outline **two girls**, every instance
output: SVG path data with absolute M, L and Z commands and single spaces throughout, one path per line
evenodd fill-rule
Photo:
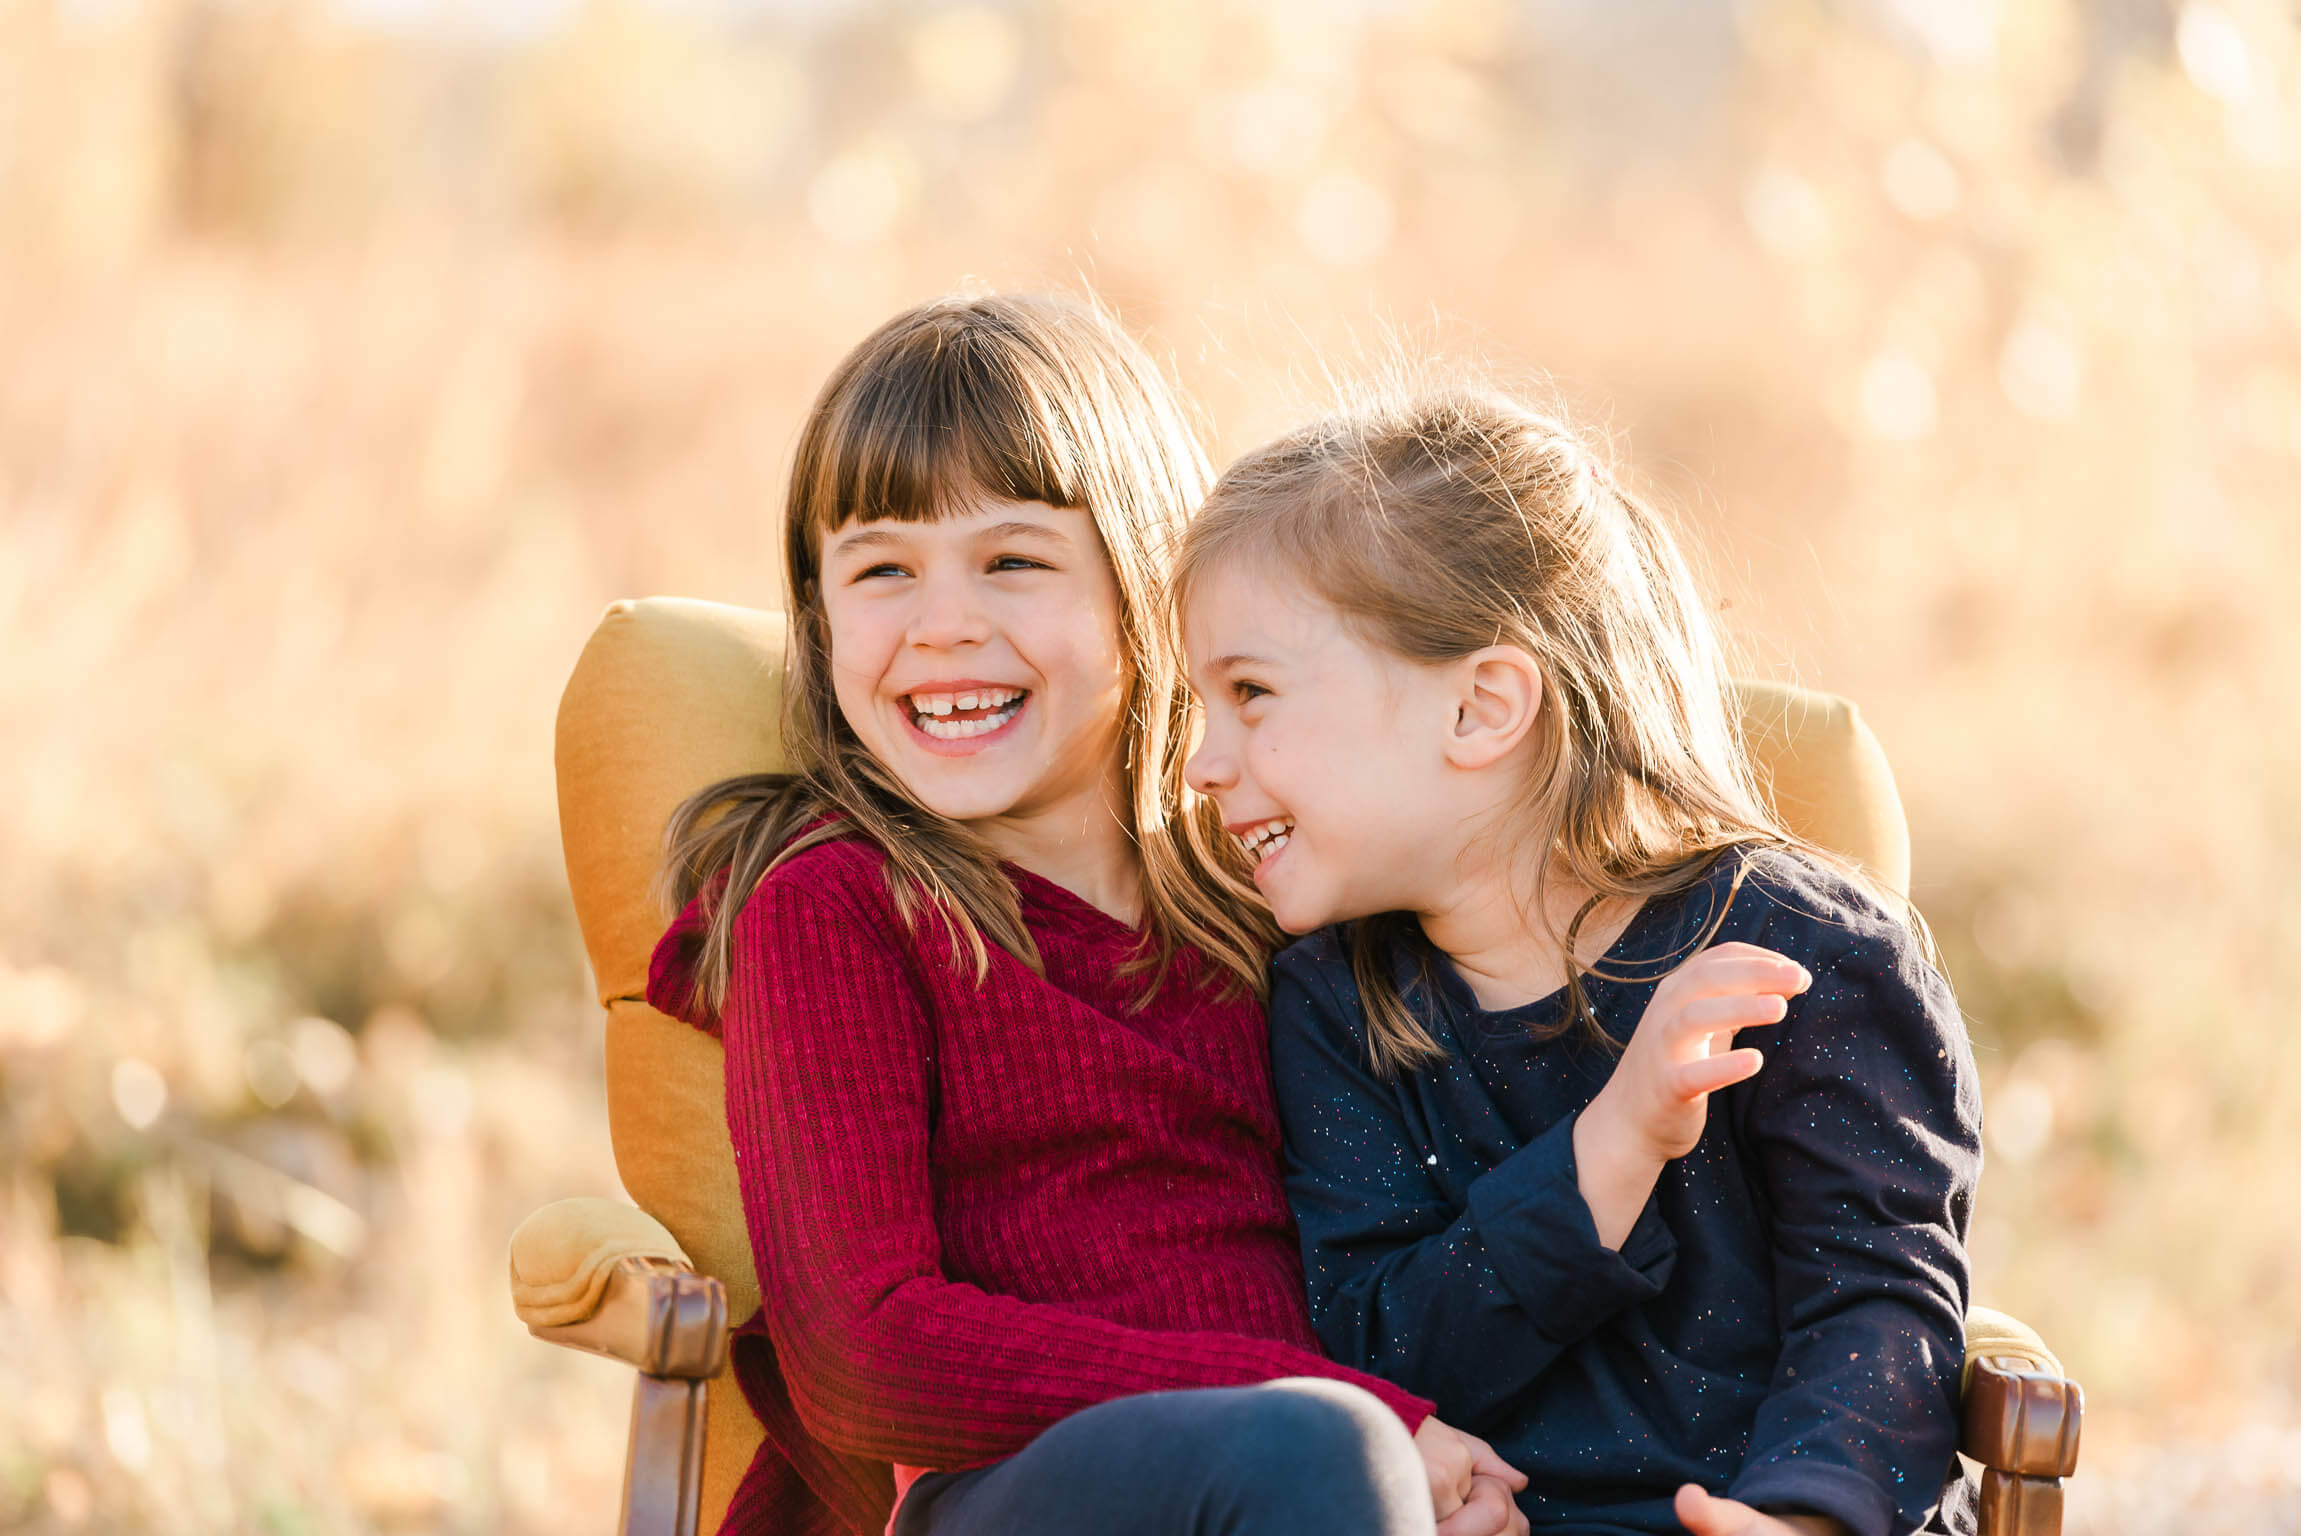
M 674 821 L 671 883 L 685 907 L 658 951 L 649 997 L 726 1038 L 728 1114 L 765 1302 L 738 1339 L 737 1372 L 768 1433 L 726 1528 L 820 1531 L 1427 1531 L 1482 1536 L 1556 1516 L 1592 1529 L 1663 1529 L 1675 1483 L 1699 1483 L 1675 1510 L 1704 1531 L 1777 1507 L 1881 1531 L 1933 1503 L 1946 1465 L 1972 1121 L 1946 1005 L 1896 923 L 1771 826 L 1742 782 L 1705 636 L 1660 531 L 1598 491 L 1525 505 L 1524 454 L 1575 481 L 1588 470 L 1506 408 L 1432 436 L 1418 418 L 1297 438 L 1225 480 L 1183 563 L 1207 729 L 1184 788 L 1191 719 L 1160 606 L 1160 561 L 1204 491 L 1204 464 L 1155 368 L 1098 314 L 1061 302 L 979 299 L 924 306 L 869 338 L 830 379 L 800 441 L 786 520 L 792 623 L 785 732 L 794 772 L 715 785 Z M 1288 953 L 1278 972 L 1275 1095 L 1263 997 L 1273 913 L 1291 931 L 1352 919 Z M 1770 1067 L 1710 1042 L 1788 1013 L 1787 1048 Z M 1293 1137 L 1295 1217 L 1281 1182 L 1279 1101 Z M 1703 1096 L 1745 1078 L 1711 1119 Z M 1485 1426 L 1506 1455 L 1449 1423 Z
M 932 304 L 899 317 L 857 347 L 826 384 L 798 444 L 785 525 L 792 622 L 783 738 L 795 771 L 715 785 L 674 818 L 670 876 L 684 910 L 655 953 L 649 1000 L 725 1038 L 727 1116 L 765 1304 L 736 1341 L 735 1370 L 769 1437 L 728 1510 L 733 1531 L 878 1533 L 895 1532 L 1426 1532 L 1479 1536 L 1525 1527 L 1508 1496 L 1524 1480 L 1414 1393 L 1324 1358 L 1312 1332 L 1284 1189 L 1261 996 L 1272 934 L 1211 815 L 1182 804 L 1188 702 L 1159 605 L 1159 560 L 1205 491 L 1206 468 L 1173 398 L 1144 354 L 1099 314 L 1065 302 L 985 298 Z

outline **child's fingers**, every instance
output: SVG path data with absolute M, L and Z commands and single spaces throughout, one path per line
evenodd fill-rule
M 1509 1489 L 1493 1478 L 1479 1477 L 1473 1480 L 1472 1492 L 1459 1509 L 1437 1525 L 1437 1536 L 1510 1536 L 1527 1530 L 1526 1518 L 1517 1510 Z
M 1698 960 L 1708 957 L 1730 958 L 1741 957 L 1752 957 L 1766 959 L 1787 959 L 1781 952 L 1739 940 L 1729 940 L 1712 945 L 1700 952 L 1694 959 Z
M 1670 1080 L 1673 1092 L 1680 1101 L 1689 1102 L 1754 1076 L 1763 1067 L 1764 1055 L 1755 1048 L 1740 1048 L 1723 1054 L 1701 1058 L 1673 1067 Z
M 1793 996 L 1809 988 L 1812 978 L 1804 966 L 1783 956 L 1749 946 L 1739 946 L 1730 954 L 1724 945 L 1704 952 L 1668 979 L 1683 1000 L 1733 993 L 1770 993 Z
M 1479 1437 L 1458 1431 L 1470 1450 L 1473 1475 L 1491 1478 L 1503 1484 L 1515 1492 L 1523 1490 L 1528 1484 L 1528 1475 L 1500 1457 L 1490 1444 Z
M 1745 1536 L 1755 1528 L 1756 1512 L 1734 1500 L 1712 1497 L 1697 1485 L 1689 1483 L 1680 1488 L 1674 1500 L 1674 1512 L 1686 1530 L 1697 1536 Z
M 1778 993 L 1763 992 L 1703 997 L 1683 1005 L 1674 1022 L 1676 1031 L 1682 1034 L 1705 1035 L 1782 1022 L 1787 1013 L 1787 999 Z

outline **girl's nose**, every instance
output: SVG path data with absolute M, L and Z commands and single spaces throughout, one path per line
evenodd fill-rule
M 979 643 L 989 637 L 989 626 L 981 604 L 975 601 L 971 588 L 963 581 L 929 579 L 921 584 L 918 604 L 909 627 L 909 643 L 930 649 L 945 649 L 970 643 Z
M 1191 790 L 1202 795 L 1217 795 L 1236 783 L 1235 767 L 1227 753 L 1217 749 L 1210 737 L 1203 736 L 1186 761 L 1185 768 L 1186 783 Z

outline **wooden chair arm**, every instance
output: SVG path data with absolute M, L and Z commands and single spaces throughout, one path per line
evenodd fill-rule
M 701 1382 L 719 1373 L 726 1361 L 728 1342 L 725 1289 L 716 1278 L 696 1275 L 683 1264 L 651 1256 L 627 1256 L 615 1262 L 595 1312 L 579 1322 L 555 1325 L 529 1325 L 530 1334 L 542 1340 L 620 1360 L 648 1376 Z
M 2063 1512 L 2063 1480 L 2076 1470 L 2083 1412 L 2083 1389 L 2072 1380 L 2034 1368 L 2033 1361 L 2016 1357 L 1981 1357 L 1970 1360 L 1963 1406 L 1960 1450 L 1981 1465 L 1980 1536 L 2059 1536 Z
M 697 1274 L 661 1224 L 634 1207 L 604 1200 L 576 1200 L 544 1207 L 523 1223 L 511 1242 L 510 1263 L 514 1309 L 538 1339 L 621 1361 L 637 1370 L 619 1529 L 620 1536 L 696 1536 L 707 1409 L 706 1383 L 725 1367 L 729 1348 L 726 1289 L 717 1278 Z

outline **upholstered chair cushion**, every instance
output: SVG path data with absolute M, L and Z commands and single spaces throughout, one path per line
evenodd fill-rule
M 625 1258 L 653 1258 L 684 1265 L 691 1262 L 662 1223 L 634 1205 L 597 1198 L 575 1198 L 552 1203 L 531 1214 L 512 1235 L 509 1254 L 511 1285 L 516 1316 L 531 1328 L 565 1326 L 593 1316 L 616 1265 Z

